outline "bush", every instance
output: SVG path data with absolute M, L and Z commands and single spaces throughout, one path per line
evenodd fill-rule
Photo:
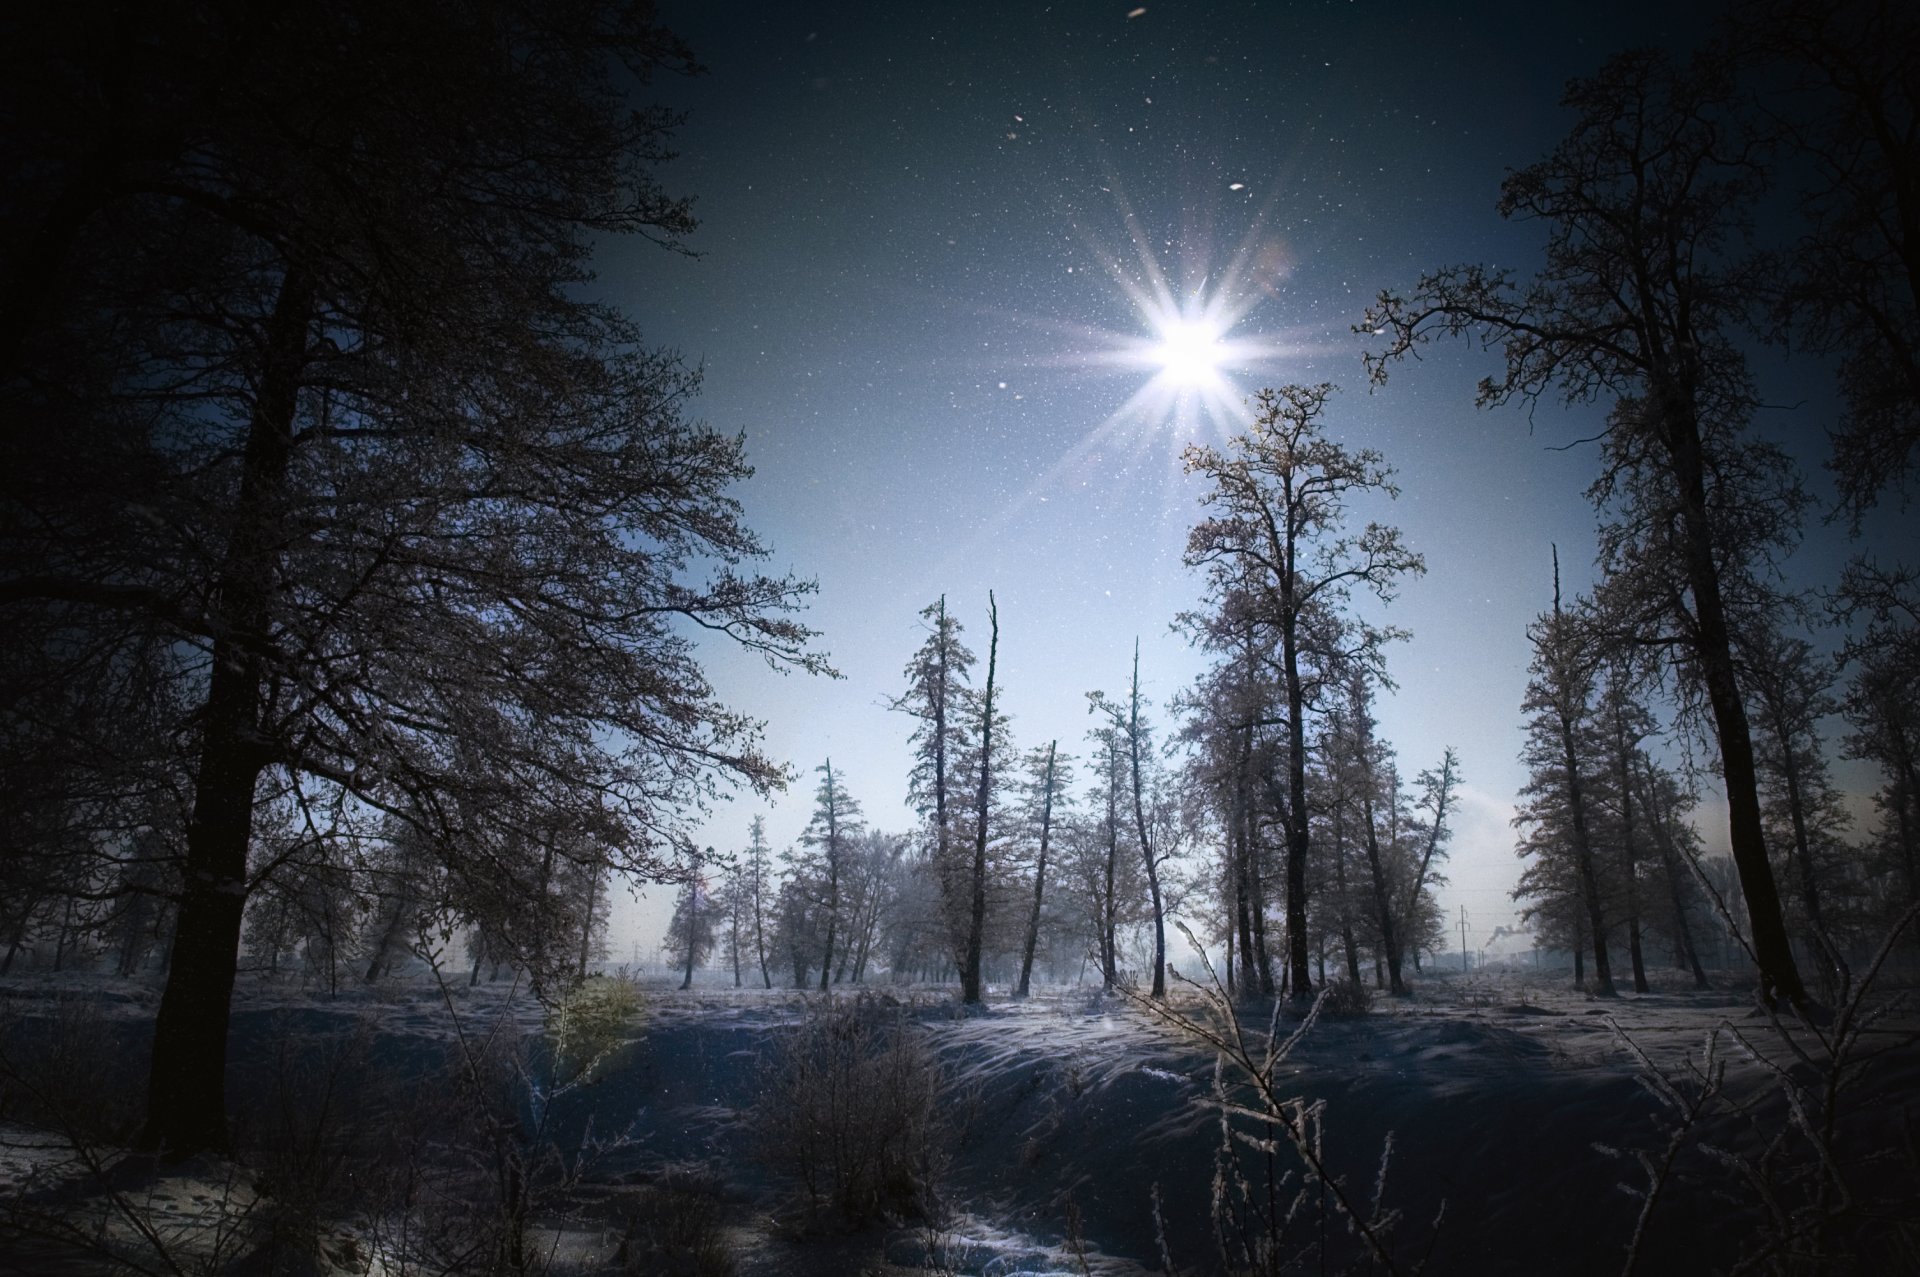
M 43 1014 L 31 1014 L 9 1007 L 0 1022 L 0 1120 L 17 1121 L 93 1144 L 125 1141 L 135 1129 L 144 1087 L 141 1052 L 129 1049 L 128 1035 L 98 1001 L 76 994 L 55 999 Z
M 1374 999 L 1374 991 L 1362 981 L 1340 980 L 1327 985 L 1321 1015 L 1327 1018 L 1352 1018 L 1364 1016 L 1370 1013 Z
M 637 1194 L 630 1205 L 625 1236 L 614 1260 L 623 1272 L 635 1274 L 672 1273 L 692 1277 L 734 1277 L 738 1262 L 724 1234 L 724 1210 L 719 1183 L 709 1174 L 675 1170 Z
M 637 988 L 631 981 L 596 975 L 581 981 L 552 1008 L 548 1017 L 547 1032 L 554 1065 L 554 1083 L 559 1084 L 584 1078 L 594 1067 L 625 1042 L 643 1007 Z
M 905 1016 L 863 995 L 853 1003 L 817 1003 L 761 1065 L 757 1101 L 751 1113 L 758 1159 L 788 1184 L 811 1226 L 832 1225 L 852 1229 L 886 1216 L 923 1218 L 932 1211 L 948 1133 L 938 1114 L 940 1073 Z

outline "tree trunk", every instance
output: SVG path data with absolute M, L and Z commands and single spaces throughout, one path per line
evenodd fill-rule
M 1015 997 L 1024 999 L 1030 995 L 1030 977 L 1036 949 L 1042 911 L 1045 875 L 1049 845 L 1054 789 L 1054 772 L 1057 740 L 1049 743 L 1047 760 L 1043 780 L 1043 811 L 1035 874 L 1033 901 Z
M 216 609 L 227 625 L 214 640 L 192 812 L 187 832 L 183 887 L 166 984 L 156 1019 L 149 1075 L 146 1120 L 138 1145 L 181 1156 L 229 1144 L 224 1105 L 227 1040 L 242 921 L 256 784 L 268 760 L 254 738 L 264 677 L 257 645 L 268 640 L 275 546 L 314 296 L 303 270 L 292 266 L 284 276 L 267 331 L 261 382 L 250 420 L 231 536 L 217 586 Z
M 1596 868 L 1587 822 L 1571 717 L 1563 709 L 1560 713 L 1561 734 L 1573 847 L 1586 917 L 1587 931 L 1593 948 L 1596 990 L 1601 997 L 1617 996 L 1611 973 Z
M 1271 997 L 1275 990 L 1271 949 L 1267 940 L 1267 917 L 1264 874 L 1258 825 L 1250 804 L 1247 813 L 1246 832 L 1254 965 L 1259 977 L 1259 988 L 1262 996 Z
M 1707 511 L 1702 450 L 1691 397 L 1674 391 L 1667 405 L 1668 443 L 1679 491 L 1688 583 L 1695 610 L 1694 649 L 1701 668 L 1716 729 L 1728 805 L 1730 847 L 1747 906 L 1749 929 L 1759 970 L 1762 996 L 1770 1005 L 1779 997 L 1803 1009 L 1812 1005 L 1795 964 L 1764 839 L 1750 729 L 1736 672 Z
M 825 763 L 827 790 L 827 807 L 828 823 L 827 858 L 829 881 L 827 926 L 819 989 L 823 993 L 829 992 L 832 973 L 837 926 L 840 908 L 839 870 L 840 866 L 840 852 L 837 828 L 837 800 L 830 758 Z
M 1371 739 L 1367 729 L 1366 705 L 1362 702 L 1355 705 L 1355 735 L 1360 773 L 1363 827 L 1377 917 L 1392 993 L 1397 996 L 1406 993 L 1400 972 L 1401 956 L 1386 869 L 1379 845 L 1374 799 L 1377 782 L 1370 753 Z
M 1697 988 L 1707 988 L 1709 983 L 1700 962 L 1696 945 L 1687 916 L 1682 874 L 1677 864 L 1678 855 L 1672 843 L 1668 824 L 1671 814 L 1660 810 L 1654 803 L 1651 769 L 1649 764 L 1648 807 L 1657 845 L 1662 859 L 1662 867 L 1669 884 L 1671 904 L 1674 914 L 1676 932 L 1684 958 L 1690 966 Z
M 1334 822 L 1331 851 L 1335 873 L 1335 884 L 1338 897 L 1337 913 L 1348 979 L 1356 988 L 1361 982 L 1358 949 L 1349 909 L 1348 885 L 1345 872 L 1344 796 L 1337 796 L 1333 804 L 1332 818 Z
M 1117 984 L 1117 903 L 1115 897 L 1115 879 L 1118 857 L 1118 793 L 1114 786 L 1117 758 L 1113 751 L 1115 743 L 1109 742 L 1106 828 L 1108 836 L 1107 856 L 1105 861 L 1104 894 L 1101 900 L 1101 941 L 1103 976 L 1103 992 L 1112 992 Z
M 681 990 L 687 990 L 691 987 L 697 957 L 699 929 L 699 891 L 697 882 L 689 888 L 686 944 L 687 952 L 685 971 Z
M 1132 799 L 1137 832 L 1147 873 L 1154 928 L 1153 970 L 1151 996 L 1157 999 L 1165 998 L 1165 932 L 1163 899 L 1159 880 L 1157 860 L 1144 815 L 1140 742 L 1138 669 L 1139 647 L 1137 638 L 1131 686 L 1128 734 L 1130 750 Z
M 994 732 L 994 700 L 998 637 L 997 606 L 990 590 L 990 636 L 989 659 L 982 714 L 979 773 L 976 800 L 976 830 L 970 877 L 968 926 L 961 979 L 963 1004 L 979 1004 L 982 999 L 981 965 L 986 903 L 986 853 L 992 789 L 992 748 Z
M 1634 834 L 1634 815 L 1631 778 L 1632 748 L 1627 739 L 1621 708 L 1616 701 L 1614 715 L 1616 770 L 1620 793 L 1622 824 L 1622 845 L 1625 863 L 1625 887 L 1630 964 L 1635 992 L 1642 995 L 1649 991 L 1644 964 L 1637 887 L 1637 851 Z
M 1291 581 L 1286 585 L 1289 601 L 1283 612 L 1282 647 L 1288 706 L 1288 805 L 1283 809 L 1287 825 L 1287 965 L 1291 996 L 1297 1001 L 1309 1001 L 1314 993 L 1308 963 L 1306 892 L 1306 868 L 1311 845 L 1305 789 L 1304 693 L 1298 667 L 1297 617 L 1291 603 Z

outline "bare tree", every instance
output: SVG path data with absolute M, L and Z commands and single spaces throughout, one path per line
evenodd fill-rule
M 447 11 L 355 2 L 116 13 L 108 58 L 91 24 L 38 24 L 32 78 L 6 84 L 9 145 L 37 157 L 31 183 L 8 183 L 9 287 L 0 321 L 0 417 L 32 428 L 7 430 L 8 509 L 34 512 L 0 527 L 0 610 L 95 635 L 153 635 L 138 657 L 190 752 L 182 901 L 154 1037 L 144 1143 L 183 1153 L 225 1144 L 224 1056 L 259 783 L 305 796 L 331 790 L 428 830 L 468 908 L 505 911 L 537 874 L 540 829 L 581 829 L 632 874 L 660 874 L 706 798 L 733 781 L 770 790 L 785 773 L 758 748 L 758 724 L 714 701 L 689 631 L 724 635 L 780 666 L 824 669 L 790 612 L 807 585 L 740 570 L 764 553 L 728 489 L 747 474 L 741 443 L 681 419 L 697 378 L 586 293 L 591 242 L 624 232 L 676 243 L 693 221 L 653 180 L 674 118 L 632 100 L 650 74 L 692 69 L 687 50 L 639 9 L 563 0 L 553 5 Z
M 1584 917 L 1583 937 L 1593 948 L 1596 991 L 1602 996 L 1615 996 L 1607 938 L 1608 933 L 1589 794 L 1592 776 L 1592 700 L 1598 662 L 1590 629 L 1563 608 L 1556 551 L 1553 607 L 1528 630 L 1536 654 L 1522 711 L 1531 715 L 1523 757 L 1532 772 L 1525 793 L 1529 800 L 1515 819 L 1536 826 L 1536 836 L 1521 843 L 1522 855 L 1540 851 L 1547 860 L 1564 859 Z
M 1750 728 L 1731 641 L 1744 601 L 1758 593 L 1755 571 L 1792 543 L 1803 498 L 1780 454 L 1744 436 L 1754 399 L 1743 360 L 1729 339 L 1757 286 L 1755 262 L 1736 242 L 1761 183 L 1761 157 L 1730 111 L 1731 88 L 1721 67 L 1705 62 L 1679 69 L 1655 51 L 1618 55 L 1593 78 L 1573 82 L 1565 101 L 1579 116 L 1572 133 L 1545 160 L 1508 175 L 1499 206 L 1502 215 L 1538 221 L 1546 228 L 1546 266 L 1524 285 L 1506 271 L 1479 266 L 1450 267 L 1425 275 L 1408 298 L 1384 291 L 1358 327 L 1387 338 L 1386 349 L 1367 358 L 1374 382 L 1384 381 L 1386 367 L 1438 335 L 1474 335 L 1506 356 L 1504 373 L 1481 381 L 1480 403 L 1535 402 L 1556 390 L 1572 400 L 1612 399 L 1602 450 L 1606 467 L 1592 494 L 1599 505 L 1619 502 L 1621 518 L 1602 534 L 1611 584 L 1634 595 L 1634 638 L 1663 646 L 1708 704 L 1728 796 L 1730 843 L 1750 916 L 1764 997 L 1810 1005 L 1792 954 L 1764 841 Z
M 1044 751 L 1034 750 L 1027 758 L 1026 810 L 1029 827 L 1033 829 L 1037 841 L 1033 872 L 1033 897 L 1022 953 L 1020 972 L 1014 996 L 1021 998 L 1029 997 L 1031 973 L 1040 933 L 1050 848 L 1054 831 L 1056 805 L 1064 807 L 1072 784 L 1071 757 L 1057 754 L 1057 741 L 1050 741 Z
M 981 963 L 987 911 L 988 843 L 997 775 L 994 747 L 1002 732 L 995 708 L 998 630 L 997 605 L 990 590 L 989 599 L 990 642 L 985 686 L 980 702 L 980 726 L 976 735 L 977 753 L 974 763 L 975 796 L 971 820 L 973 827 L 973 850 L 967 880 L 967 911 L 961 951 L 962 1002 L 975 1005 L 982 1001 Z
M 1801 162 L 1807 178 L 1799 192 L 1800 230 L 1784 253 L 1785 278 L 1772 307 L 1779 334 L 1809 350 L 1836 356 L 1843 413 L 1832 435 L 1832 464 L 1844 509 L 1857 523 L 1889 487 L 1906 500 L 1920 436 L 1920 198 L 1920 90 L 1912 71 L 1912 50 L 1920 41 L 1920 23 L 1910 6 L 1887 0 L 1771 0 L 1730 10 L 1728 51 L 1755 79 L 1755 105 Z
M 1306 790 L 1306 715 L 1321 683 L 1355 651 L 1338 650 L 1347 627 L 1335 623 L 1353 588 L 1362 587 L 1386 600 L 1400 575 L 1425 572 L 1422 558 L 1405 547 L 1397 530 L 1372 522 L 1356 534 L 1344 533 L 1346 499 L 1371 490 L 1396 495 L 1384 458 L 1372 450 L 1351 451 L 1325 438 L 1319 421 L 1333 388 L 1325 384 L 1262 391 L 1256 396 L 1254 420 L 1248 432 L 1230 441 L 1226 453 L 1201 444 L 1187 448 L 1185 466 L 1212 484 L 1202 502 L 1213 512 L 1190 532 L 1186 558 L 1190 566 L 1207 566 L 1217 588 L 1252 592 L 1250 611 L 1277 652 L 1285 698 L 1284 811 L 1287 834 L 1286 870 L 1288 977 L 1293 998 L 1312 997 L 1308 960 L 1306 877 L 1311 835 Z M 1356 650 L 1366 660 L 1381 635 L 1368 633 Z
M 1158 999 L 1165 997 L 1165 904 L 1159 870 L 1171 851 L 1157 840 L 1148 820 L 1144 794 L 1147 770 L 1151 754 L 1150 729 L 1141 719 L 1142 700 L 1139 683 L 1139 649 L 1136 641 L 1129 693 L 1124 707 L 1099 692 L 1089 693 L 1089 710 L 1104 713 L 1125 752 L 1127 787 L 1135 834 L 1148 889 L 1154 941 L 1151 997 Z

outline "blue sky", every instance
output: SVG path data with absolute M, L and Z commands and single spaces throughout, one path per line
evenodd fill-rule
M 1690 6 L 1628 5 L 1542 15 L 1535 5 L 1256 4 L 979 6 L 707 4 L 662 6 L 709 73 L 655 85 L 660 100 L 688 112 L 666 185 L 697 198 L 696 258 L 620 243 L 601 253 L 599 286 L 660 343 L 705 368 L 698 416 L 745 437 L 757 475 L 738 492 L 779 567 L 820 582 L 810 619 L 845 680 L 780 677 L 717 647 L 706 656 L 723 698 L 767 721 L 766 743 L 801 779 L 772 805 L 745 796 L 714 813 L 703 841 L 736 849 L 756 813 L 782 848 L 805 826 L 816 766 L 829 755 L 874 824 L 904 831 L 908 719 L 885 708 L 922 633 L 918 611 L 943 593 L 984 657 L 987 591 L 999 597 L 1001 677 L 1017 743 L 1081 751 L 1089 689 L 1122 690 L 1137 636 L 1146 695 L 1163 706 L 1202 666 L 1168 626 L 1200 588 L 1180 557 L 1200 489 L 1179 471 L 1179 448 L 1232 430 L 1238 393 L 1291 380 L 1341 385 L 1326 420 L 1336 439 L 1381 450 L 1398 471 L 1401 499 L 1356 511 L 1398 524 L 1430 569 L 1377 616 L 1414 632 L 1389 658 L 1399 689 L 1379 710 L 1408 776 L 1457 746 L 1467 785 L 1444 904 L 1467 906 L 1478 934 L 1512 920 L 1511 803 L 1525 776 L 1517 760 L 1529 621 L 1550 599 L 1549 545 L 1557 542 L 1570 588 L 1590 580 L 1594 516 L 1582 495 L 1596 464 L 1591 449 L 1554 450 L 1583 433 L 1581 412 L 1476 411 L 1472 387 L 1490 358 L 1464 346 L 1435 348 L 1370 395 L 1351 326 L 1380 287 L 1408 288 L 1422 269 L 1465 260 L 1528 266 L 1541 242 L 1536 228 L 1502 223 L 1493 210 L 1503 172 L 1538 158 L 1566 132 L 1561 86 L 1632 43 L 1687 48 L 1704 33 Z M 1243 347 L 1214 396 L 1227 410 L 1132 403 L 1155 372 L 1127 355 L 1154 335 L 1129 290 L 1151 289 L 1156 274 L 1181 307 L 1211 296 L 1244 312 L 1227 340 Z M 1770 400 L 1799 406 L 1766 415 L 1760 426 L 1817 468 L 1829 392 L 1819 367 L 1763 367 Z M 615 949 L 655 942 L 666 891 L 622 911 Z M 1846 553 L 1838 534 L 1818 527 L 1792 571 L 1813 582 Z

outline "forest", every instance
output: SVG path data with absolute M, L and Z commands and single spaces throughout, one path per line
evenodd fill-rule
M 697 53 L 644 2 L 181 4 L 41 6 L 3 17 L 0 351 L 0 1273 L 1070 1273 L 1920 1271 L 1920 1014 L 1920 546 L 1910 519 L 1920 440 L 1920 21 L 1893 3 L 1776 1 L 1731 11 L 1690 54 L 1626 48 L 1565 87 L 1563 139 L 1482 194 L 1536 242 L 1528 264 L 1438 263 L 1373 281 L 1338 335 L 1354 388 L 1302 377 L 1255 390 L 1233 429 L 1178 444 L 1191 608 L 1165 617 L 1203 672 L 1154 699 L 1141 667 L 1085 670 L 1083 730 L 1028 735 L 1002 647 L 1002 601 L 922 582 L 913 648 L 883 707 L 907 732 L 905 812 L 864 811 L 842 757 L 776 758 L 762 713 L 722 694 L 715 653 L 830 688 L 840 676 L 814 578 L 769 566 L 747 440 L 695 417 L 703 367 L 650 341 L 598 272 L 611 242 L 697 255 L 695 201 L 667 184 Z M 1403 757 L 1381 727 L 1383 701 L 1440 675 L 1409 665 L 1394 602 L 1430 562 L 1393 516 L 1407 475 L 1367 415 L 1448 352 L 1482 358 L 1477 407 L 1516 409 L 1587 459 L 1593 547 L 1543 544 L 1523 700 L 1481 710 L 1512 724 L 1526 778 L 1511 824 L 1522 960 L 1473 961 L 1445 904 L 1470 756 Z M 1818 474 L 1761 428 L 1764 373 L 1791 358 L 1832 398 Z M 811 806 L 798 840 L 711 846 L 714 811 L 790 792 Z M 623 962 L 619 902 L 639 885 L 674 894 L 659 966 Z M 1841 547 L 1821 580 L 1790 559 L 1812 536 Z

